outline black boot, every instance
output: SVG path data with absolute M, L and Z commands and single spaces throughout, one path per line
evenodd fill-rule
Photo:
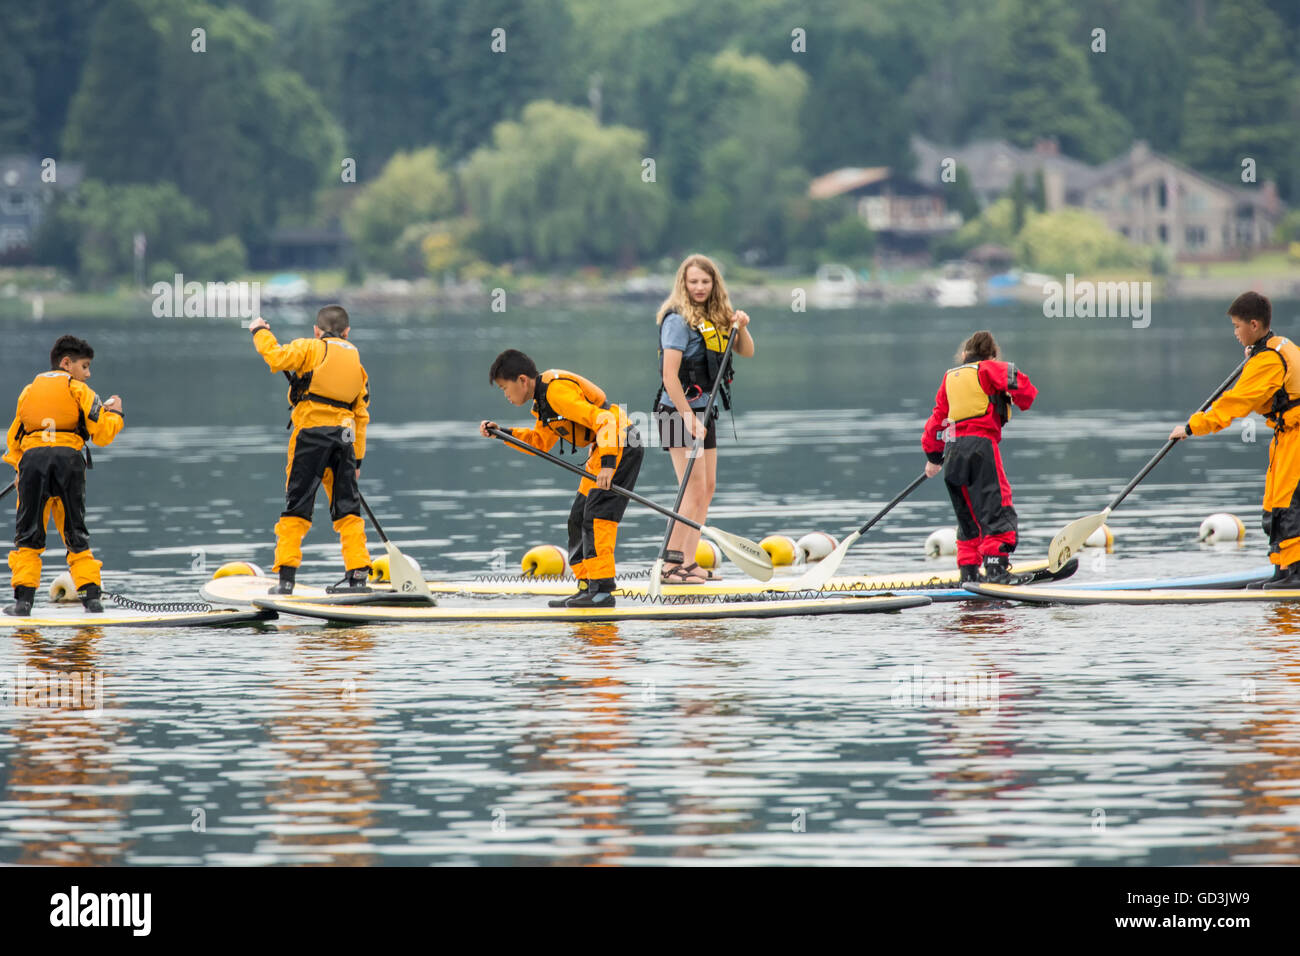
M 358 594 L 371 593 L 372 589 L 368 585 L 369 567 L 347 570 L 343 579 L 336 584 L 327 588 L 327 593 L 335 594 L 340 593 L 353 593 Z
M 578 580 L 577 590 L 574 594 L 562 596 L 548 601 L 548 606 L 554 608 L 558 608 L 570 606 L 570 602 L 582 597 L 587 593 L 588 583 L 586 579 Z
M 1015 586 L 1020 586 L 1032 582 L 1033 575 L 1016 575 L 1011 573 L 1009 559 L 1006 555 L 986 555 L 984 559 L 983 568 L 985 583 Z
M 973 565 L 959 565 L 960 579 L 961 583 L 979 581 L 979 576 L 980 566 L 977 564 Z
M 268 594 L 275 595 L 289 595 L 293 593 L 296 581 L 296 572 L 297 568 L 292 566 L 281 566 L 279 570 L 279 583 L 268 590 Z
M 1264 583 L 1264 590 L 1291 590 L 1300 589 L 1300 566 L 1293 564 L 1285 567 L 1285 572 L 1281 575 Z
M 36 591 L 36 587 L 22 586 L 14 586 L 14 603 L 4 608 L 4 614 L 12 616 L 26 617 L 31 615 Z
M 568 600 L 566 606 L 570 608 L 599 608 L 604 609 L 613 608 L 616 604 L 613 592 L 616 586 L 614 578 L 591 580 L 587 589 L 580 594 Z
M 79 589 L 79 592 L 84 609 L 89 613 L 103 613 L 104 609 L 101 599 L 102 594 L 101 587 L 95 584 L 88 584 Z

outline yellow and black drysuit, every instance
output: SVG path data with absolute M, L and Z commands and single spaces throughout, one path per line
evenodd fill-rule
M 1268 332 L 1250 348 L 1247 361 L 1237 382 L 1206 411 L 1192 415 L 1186 427 L 1190 435 L 1205 435 L 1220 431 L 1237 418 L 1256 412 L 1265 416 L 1275 432 L 1270 447 L 1262 511 L 1262 527 L 1269 539 L 1270 562 L 1281 567 L 1300 563 L 1300 428 L 1300 349 L 1287 338 Z
M 595 477 L 604 466 L 614 468 L 612 484 L 633 491 L 643 458 L 640 437 L 621 406 L 610 404 L 603 390 L 580 375 L 559 369 L 546 371 L 538 376 L 531 410 L 538 423 L 534 428 L 509 428 L 512 436 L 542 451 L 550 451 L 558 443 L 569 443 L 573 449 L 592 448 L 585 467 L 591 477 L 582 480 L 568 519 L 569 562 L 576 578 L 596 590 L 614 590 L 617 526 L 626 511 L 628 499 L 614 491 L 595 488 Z
M 122 413 L 105 409 L 93 389 L 59 369 L 39 374 L 19 395 L 15 418 L 8 431 L 4 461 L 17 469 L 17 511 L 15 525 L 15 548 L 8 557 L 13 587 L 39 587 L 47 527 L 52 516 L 67 550 L 67 562 L 78 590 L 88 585 L 102 586 L 99 561 L 92 556 L 85 520 L 85 474 L 90 454 L 82 452 L 88 440 L 102 446 L 109 445 L 125 425 Z
M 360 507 L 357 473 L 364 459 L 369 398 L 368 378 L 355 345 L 334 335 L 296 339 L 281 347 L 269 329 L 259 328 L 254 334 L 254 345 L 273 372 L 285 372 L 290 382 L 289 399 L 292 409 L 286 471 L 286 507 L 275 527 L 277 538 L 274 569 L 300 566 L 302 558 L 301 543 L 310 527 L 317 490 L 323 482 L 327 494 L 334 530 L 339 534 L 346 571 L 369 568 L 371 564 Z

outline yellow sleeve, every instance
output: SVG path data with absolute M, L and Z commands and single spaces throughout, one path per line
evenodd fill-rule
M 1272 350 L 1265 350 L 1250 359 L 1235 385 L 1221 396 L 1206 412 L 1193 414 L 1187 423 L 1192 435 L 1205 435 L 1220 431 L 1236 419 L 1268 408 L 1272 397 L 1283 385 L 1285 373 L 1282 357 Z
M 562 417 L 590 428 L 597 438 L 597 454 L 602 458 L 602 465 L 613 467 L 620 449 L 617 444 L 610 446 L 601 443 L 601 439 L 619 441 L 618 415 L 611 409 L 604 409 L 590 403 L 584 398 L 580 387 L 564 380 L 557 380 L 548 387 L 547 399 L 554 411 Z
M 515 438 L 524 442 L 532 447 L 545 452 L 549 452 L 559 440 L 559 436 L 555 432 L 539 423 L 535 428 L 511 428 L 505 429 Z M 510 447 L 525 454 L 530 454 L 514 446 Z
M 273 373 L 286 371 L 301 375 L 315 368 L 322 360 L 325 346 L 320 340 L 303 338 L 293 340 L 285 345 L 279 345 L 273 333 L 268 329 L 258 329 L 253 338 L 255 348 L 267 363 Z
M 21 422 L 16 409 L 15 417 L 7 433 L 6 451 L 3 457 L 4 462 L 17 469 L 22 456 L 22 452 L 18 436 L 21 426 Z M 20 395 L 17 406 L 19 408 L 27 391 L 28 385 Z
M 120 413 L 105 409 L 94 391 L 81 382 L 73 380 L 70 385 L 73 394 L 84 415 L 87 430 L 93 443 L 100 446 L 107 446 L 112 442 L 124 426 L 124 418 Z
M 368 375 L 362 367 L 363 386 L 362 392 L 353 405 L 354 428 L 355 432 L 354 449 L 356 459 L 359 466 L 364 458 L 366 448 L 366 432 L 370 419 L 368 407 L 370 397 L 368 381 Z

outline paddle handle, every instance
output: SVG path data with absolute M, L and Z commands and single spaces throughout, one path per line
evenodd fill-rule
M 1111 501 L 1106 510 L 1110 512 L 1115 510 L 1122 502 L 1177 443 L 1180 439 L 1169 439 L 1160 450 L 1119 494 Z M 1203 412 L 1211 406 L 1236 380 L 1241 373 L 1249 359 L 1245 359 L 1224 381 L 1209 398 L 1204 401 L 1198 409 L 1198 412 Z
M 912 481 L 906 488 L 897 495 L 880 511 L 863 526 L 858 532 L 859 536 L 863 535 L 882 519 L 898 504 L 914 491 L 927 479 L 927 475 L 923 472 Z
M 16 488 L 16 477 L 11 483 L 2 490 L 0 490 L 0 501 Z
M 720 365 L 719 370 L 701 418 L 707 431 L 709 418 L 727 370 L 734 345 L 738 336 L 737 331 L 733 329 L 726 346 Z M 680 510 L 695 461 L 701 451 L 704 438 L 693 438 L 691 453 L 688 457 L 685 469 L 672 509 L 675 513 Z M 666 560 L 670 540 L 676 522 L 675 518 L 669 518 L 659 553 L 659 560 Z
M 389 540 L 370 507 L 363 496 L 358 489 L 358 496 L 361 504 L 382 542 L 386 545 L 390 544 Z
M 529 453 L 538 456 L 585 478 L 593 478 L 590 472 L 573 464 L 527 444 L 499 428 L 487 429 L 496 437 Z M 634 492 L 617 485 L 612 485 L 610 490 L 668 517 L 703 532 L 704 527 L 695 521 L 657 504 Z

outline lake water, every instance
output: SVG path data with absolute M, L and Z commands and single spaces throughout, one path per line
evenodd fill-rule
M 0 637 L 0 674 L 83 673 L 100 682 L 103 710 L 0 705 L 0 862 L 149 864 L 930 863 L 1162 864 L 1300 862 L 1300 609 L 1283 606 L 1034 608 L 957 603 L 879 616 L 700 623 L 329 628 L 293 623 L 224 631 L 28 632 Z M 738 365 L 735 420 L 722 419 L 720 485 L 710 523 L 749 537 L 853 530 L 921 470 L 918 434 L 941 376 L 965 334 L 987 326 L 1042 392 L 1035 408 L 1008 427 L 1003 449 L 1021 520 L 1021 556 L 1037 557 L 1065 521 L 1099 510 L 1242 358 L 1220 303 L 1164 303 L 1143 330 L 1122 319 L 1045 319 L 1038 309 L 900 309 L 810 313 L 752 310 L 758 355 Z M 0 395 L 16 396 L 64 330 L 87 336 L 97 350 L 92 386 L 124 397 L 128 426 L 116 444 L 98 453 L 89 485 L 89 523 L 108 589 L 147 599 L 192 597 L 217 565 L 240 558 L 271 566 L 273 525 L 283 504 L 285 380 L 269 374 L 236 321 L 138 319 L 130 322 L 9 323 L 0 362 Z M 566 315 L 515 308 L 502 315 L 355 316 L 354 337 L 371 375 L 374 418 L 362 487 L 393 540 L 432 576 L 465 578 L 516 564 L 532 544 L 560 543 L 574 484 L 566 474 L 475 435 L 479 418 L 526 423 L 486 379 L 492 356 L 507 346 L 590 376 L 633 409 L 647 409 L 655 386 L 655 336 L 650 307 L 621 306 Z M 1085 552 L 1078 581 L 1254 568 L 1266 561 L 1258 514 L 1270 432 L 1261 421 L 1177 448 L 1114 516 L 1115 553 Z M 924 486 L 850 553 L 846 572 L 934 569 L 921 548 L 928 532 L 953 520 L 939 481 Z M 663 520 L 633 504 L 620 533 L 621 568 L 646 567 L 661 539 Z M 328 584 L 342 571 L 322 498 L 301 578 Z M 1240 514 L 1249 529 L 1244 547 L 1198 545 L 1198 523 L 1217 510 Z M 666 454 L 650 450 L 637 491 L 669 504 L 676 488 Z M 1276 328 L 1300 331 L 1300 304 L 1276 303 Z M 278 319 L 277 335 L 310 334 L 310 325 Z M 922 691 L 945 677 L 958 692 L 942 699 Z M 51 548 L 46 583 L 63 562 Z

